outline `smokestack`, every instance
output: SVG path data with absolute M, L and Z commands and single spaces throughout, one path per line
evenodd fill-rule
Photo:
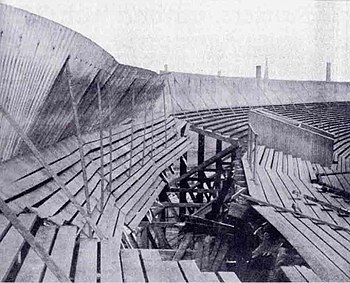
M 266 56 L 265 61 L 265 65 L 264 76 L 264 80 L 268 80 L 269 79 L 268 66 L 268 59 Z
M 221 75 L 221 70 L 219 70 L 217 74 L 220 78 Z
M 331 63 L 329 62 L 327 62 L 326 69 L 326 82 L 330 82 L 331 80 Z
M 256 79 L 260 80 L 261 78 L 261 66 L 259 65 L 257 66 L 256 67 Z
M 164 72 L 168 72 L 168 64 L 164 64 Z

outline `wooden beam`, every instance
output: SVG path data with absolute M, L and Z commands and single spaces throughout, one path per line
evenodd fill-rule
M 187 153 L 185 153 L 180 160 L 180 176 L 186 174 L 187 170 Z M 179 195 L 179 199 L 180 203 L 185 203 L 187 202 L 186 195 L 186 191 L 182 191 Z M 188 182 L 184 179 L 180 181 L 180 186 L 187 189 L 189 188 L 189 186 Z M 179 210 L 179 214 L 180 220 L 186 213 L 186 209 L 185 207 L 181 207 Z
M 190 130 L 199 134 L 223 141 L 235 146 L 239 146 L 239 142 L 237 138 L 232 138 L 229 136 L 224 135 L 214 132 L 213 131 L 209 129 L 205 129 L 198 127 L 194 125 L 190 125 Z
M 201 134 L 198 134 L 198 149 L 197 154 L 198 152 L 197 159 L 197 164 L 199 165 L 203 163 L 205 159 L 205 136 Z M 204 180 L 206 177 L 203 171 L 204 170 L 198 170 L 198 179 L 199 183 L 200 183 L 198 187 L 199 189 L 203 189 L 203 186 Z M 196 197 L 196 201 L 200 203 L 204 202 L 203 201 L 203 195 L 202 193 L 198 193 Z
M 232 145 L 227 148 L 214 156 L 205 161 L 201 164 L 193 168 L 186 173 L 179 177 L 174 179 L 170 182 L 170 185 L 172 185 L 176 184 L 182 180 L 183 180 L 189 177 L 200 170 L 202 170 L 206 167 L 216 162 L 217 159 L 220 159 L 229 154 L 233 151 L 236 150 L 237 146 L 236 145 Z
M 164 208 L 179 207 L 191 207 L 198 208 L 203 206 L 207 204 L 205 203 L 177 203 L 167 202 L 163 202 L 162 204 Z
M 46 251 L 30 232 L 17 217 L 16 215 L 9 207 L 0 196 L 0 210 L 31 247 L 39 257 L 46 265 L 48 268 L 55 276 L 60 282 L 68 282 L 72 281 L 69 278 L 61 269 L 52 259 Z
M 316 218 L 297 212 L 291 209 L 286 209 L 288 208 L 278 206 L 267 202 L 256 199 L 247 195 L 241 194 L 241 197 L 245 198 L 247 200 L 263 206 L 267 206 L 275 208 L 277 212 L 287 212 L 293 214 L 295 217 L 300 218 L 305 218 L 311 220 L 312 222 L 327 225 L 334 229 L 339 230 L 343 230 L 349 232 L 350 232 L 350 229 L 346 227 L 338 225 Z

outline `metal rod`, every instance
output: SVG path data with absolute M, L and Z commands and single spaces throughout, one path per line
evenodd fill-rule
M 104 164 L 103 135 L 103 119 L 102 102 L 100 84 L 101 83 L 97 82 L 98 103 L 99 115 L 99 128 L 100 148 L 100 183 L 101 189 L 100 206 L 100 210 L 102 213 L 104 206 Z
M 110 193 L 112 190 L 112 172 L 113 166 L 112 168 L 113 157 L 112 150 L 113 152 L 112 139 L 112 115 L 111 96 L 111 92 L 109 92 L 108 97 L 108 113 L 109 123 L 108 127 L 109 133 L 109 184 L 108 188 Z
M 143 142 L 142 159 L 142 165 L 144 165 L 145 153 L 146 136 L 146 132 L 147 116 L 147 107 L 145 107 L 144 114 L 144 125 L 143 138 Z
M 154 142 L 154 108 L 152 105 L 151 116 L 151 124 L 152 122 L 151 129 L 151 158 L 153 158 Z
M 164 122 L 165 138 L 165 147 L 167 147 L 167 120 L 166 105 L 165 95 L 164 88 L 162 90 L 163 101 L 164 115 Z
M 77 103 L 73 93 L 71 82 L 71 75 L 69 67 L 69 60 L 66 65 L 66 70 L 68 83 L 68 87 L 72 105 L 74 120 L 76 128 L 77 137 L 78 141 L 80 158 L 82 169 L 82 173 L 84 185 L 84 189 L 86 201 L 87 213 L 90 217 L 91 211 L 90 202 L 90 198 L 88 186 L 88 180 L 86 170 L 85 158 L 84 154 L 84 150 L 83 146 L 84 146 L 81 135 L 81 130 L 79 122 L 78 111 Z M 89 224 L 89 236 L 91 239 L 92 235 L 92 230 Z
M 129 169 L 129 176 L 131 176 L 132 163 L 133 153 L 133 147 L 134 129 L 134 102 L 135 104 L 134 92 L 132 92 L 132 113 L 131 130 L 131 134 L 130 151 Z
M 101 232 L 85 210 L 82 208 L 73 195 L 70 191 L 48 164 L 44 159 L 41 154 L 33 143 L 29 138 L 23 131 L 18 124 L 4 108 L 0 104 L 0 111 L 5 118 L 15 130 L 21 137 L 27 145 L 42 166 L 46 169 L 46 173 L 51 177 L 57 186 L 61 188 L 63 192 L 69 199 L 75 207 L 81 214 L 96 233 L 100 239 L 104 239 L 102 232 Z

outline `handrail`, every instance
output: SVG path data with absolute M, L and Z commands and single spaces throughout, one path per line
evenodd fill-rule
M 258 135 L 250 123 L 248 123 L 248 148 L 247 153 L 248 161 L 251 171 L 252 171 L 253 179 L 254 183 L 256 181 L 256 177 L 257 157 L 257 141 Z

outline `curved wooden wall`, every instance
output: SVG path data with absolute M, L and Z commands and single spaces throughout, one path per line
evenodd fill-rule
M 111 101 L 113 112 L 113 122 L 118 123 L 136 113 L 141 109 L 148 107 L 151 101 L 156 98 L 162 86 L 157 78 L 157 74 L 151 71 L 120 64 L 109 54 L 93 42 L 79 34 L 61 25 L 19 9 L 0 4 L 0 102 L 15 119 L 38 147 L 47 146 L 73 134 L 75 130 L 72 119 L 72 111 L 65 66 L 68 62 L 72 77 L 72 88 L 78 102 L 80 121 L 84 132 L 95 130 L 98 113 L 96 82 L 100 82 L 102 90 L 103 107 L 107 112 L 109 96 Z M 0 117 L 0 160 L 5 160 L 26 150 L 21 140 L 3 117 Z M 131 111 L 131 93 L 135 94 L 135 111 Z
M 182 73 L 173 72 L 160 75 L 164 79 L 167 107 L 171 112 L 180 112 L 183 110 L 193 110 L 223 107 L 236 107 L 290 104 L 320 102 L 345 101 L 350 101 L 350 83 L 346 82 L 299 81 L 283 80 L 276 80 L 270 79 L 266 81 L 253 78 L 229 77 L 220 77 L 216 76 Z

